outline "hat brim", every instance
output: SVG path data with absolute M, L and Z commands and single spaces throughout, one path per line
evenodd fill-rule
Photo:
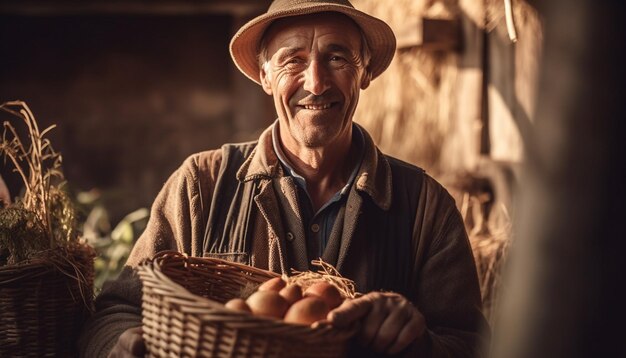
M 385 22 L 349 6 L 330 4 L 303 4 L 295 9 L 281 10 L 261 15 L 248 22 L 235 34 L 230 43 L 230 52 L 234 62 L 241 72 L 256 83 L 260 84 L 260 73 L 258 59 L 259 44 L 265 31 L 273 21 L 281 18 L 325 12 L 336 12 L 341 13 L 349 17 L 358 24 L 368 43 L 371 54 L 369 68 L 373 79 L 382 73 L 390 64 L 395 53 L 396 40 L 392 30 Z

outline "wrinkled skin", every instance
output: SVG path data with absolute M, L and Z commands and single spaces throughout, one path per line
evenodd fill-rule
M 350 145 L 352 118 L 358 102 L 360 88 L 366 88 L 369 84 L 369 73 L 363 65 L 360 53 L 361 49 L 361 36 L 358 28 L 349 19 L 337 14 L 317 14 L 286 19 L 275 22 L 266 34 L 269 63 L 260 73 L 261 80 L 264 90 L 273 97 L 280 124 L 281 142 L 289 150 L 297 150 L 296 147 L 317 148 L 325 148 Z

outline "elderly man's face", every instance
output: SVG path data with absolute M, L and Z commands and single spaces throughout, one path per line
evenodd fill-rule
M 370 77 L 364 66 L 361 56 L 361 35 L 358 26 L 348 18 L 340 14 L 324 13 L 284 19 L 274 23 L 265 35 L 268 63 L 261 71 L 261 80 L 264 90 L 273 97 L 281 127 L 281 134 L 289 133 L 291 138 L 280 138 L 285 143 L 312 148 L 325 147 L 339 141 L 351 140 L 351 121 L 358 102 L 360 89 L 368 86 Z

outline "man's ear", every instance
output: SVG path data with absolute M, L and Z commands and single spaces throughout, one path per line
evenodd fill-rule
M 365 68 L 365 69 L 361 79 L 361 84 L 360 88 L 363 90 L 364 90 L 369 87 L 372 77 L 369 67 Z
M 265 70 L 265 66 L 261 66 L 260 71 L 260 75 L 259 75 L 261 83 L 263 89 L 268 95 L 272 95 L 273 93 L 270 82 L 269 77 Z

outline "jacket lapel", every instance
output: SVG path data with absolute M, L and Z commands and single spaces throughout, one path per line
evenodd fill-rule
M 353 240 L 358 221 L 361 215 L 363 203 L 361 195 L 352 188 L 348 197 L 345 210 L 345 217 L 341 242 L 340 244 L 339 253 L 336 266 L 336 269 L 341 272 L 342 267 L 344 263 L 351 244 Z
M 286 252 L 285 242 L 280 238 L 284 238 L 284 230 L 282 229 L 280 212 L 274 189 L 271 180 L 263 180 L 261 184 L 260 192 L 255 196 L 254 200 L 260 213 L 263 217 L 268 227 L 268 247 L 269 251 L 268 260 L 268 266 L 271 271 L 287 274 L 289 267 L 285 256 Z
M 364 200 L 362 196 L 366 194 L 371 198 L 373 203 L 384 211 L 388 211 L 391 206 L 392 188 L 392 184 L 391 169 L 389 163 L 384 156 L 378 150 L 369 134 L 361 127 L 360 128 L 363 134 L 365 154 L 360 168 L 347 200 L 345 214 L 343 233 L 341 241 L 337 263 L 337 269 L 340 270 L 344 263 L 354 240 L 361 239 L 354 237 L 358 225 L 363 213 L 364 207 Z
M 280 201 L 280 205 L 283 210 L 283 216 L 284 224 L 290 234 L 290 242 L 286 244 L 289 248 L 289 262 L 297 271 L 305 271 L 309 269 L 306 240 L 301 212 L 298 202 L 298 197 L 296 185 L 292 177 L 283 177 L 274 181 L 277 195 Z M 285 237 L 283 236 L 283 243 Z

